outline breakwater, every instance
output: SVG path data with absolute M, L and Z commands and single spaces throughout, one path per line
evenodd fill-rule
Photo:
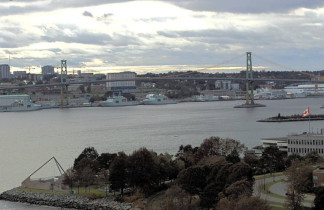
M 301 121 L 311 121 L 320 120 L 324 120 L 324 115 L 313 115 L 305 117 L 303 117 L 300 115 L 282 116 L 278 115 L 278 116 L 268 118 L 261 120 L 256 121 L 259 122 L 284 122 Z
M 3 192 L 0 196 L 0 200 L 4 200 L 8 201 L 26 203 L 38 205 L 52 206 L 56 207 L 65 208 L 75 209 L 96 210 L 134 210 L 137 208 L 132 208 L 132 203 L 122 203 L 115 201 L 110 197 L 92 200 L 78 195 L 54 194 L 43 193 L 25 192 L 17 188 L 7 191 Z

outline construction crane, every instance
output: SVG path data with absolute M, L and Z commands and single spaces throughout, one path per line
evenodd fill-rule
M 300 73 L 304 75 L 309 76 L 312 81 L 324 81 L 324 76 L 317 75 L 313 73 L 307 72 L 303 72 L 305 71 L 301 72 Z M 318 83 L 315 83 L 315 93 L 318 93 Z
M 22 68 L 24 69 L 28 69 L 28 73 L 31 74 L 31 69 L 36 69 L 36 68 L 29 66 L 27 67 Z

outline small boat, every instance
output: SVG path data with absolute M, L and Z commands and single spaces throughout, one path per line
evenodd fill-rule
M 101 106 L 106 107 L 110 107 L 127 106 L 134 106 L 140 104 L 136 101 L 129 101 L 126 97 L 119 95 L 118 96 L 108 97 L 106 101 L 102 101 L 100 104 Z
M 143 104 L 146 105 L 154 105 L 171 104 L 176 104 L 177 102 L 177 101 L 169 99 L 168 97 L 162 94 L 148 94 L 144 100 L 143 99 Z
M 30 97 L 31 96 L 23 94 L 25 95 L 0 95 L 0 112 L 12 112 L 27 111 L 31 111 L 40 110 L 41 108 L 41 106 L 32 102 Z

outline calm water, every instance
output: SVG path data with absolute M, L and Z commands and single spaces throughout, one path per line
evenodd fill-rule
M 324 114 L 320 107 L 324 103 L 324 98 L 264 101 L 259 101 L 268 107 L 249 109 L 234 109 L 233 106 L 243 103 L 242 101 L 231 101 L 196 103 L 183 103 L 171 105 L 155 106 L 110 107 L 40 110 L 42 111 L 15 113 L 0 113 L 0 167 L 0 192 L 19 186 L 21 182 L 46 161 L 54 155 L 65 170 L 71 166 L 74 160 L 86 146 L 94 146 L 99 153 L 124 151 L 128 154 L 142 146 L 160 153 L 166 152 L 175 154 L 181 144 L 190 144 L 197 147 L 205 138 L 212 136 L 229 137 L 239 140 L 247 146 L 251 147 L 260 144 L 260 139 L 266 137 L 278 137 L 293 133 L 300 133 L 309 129 L 308 122 L 272 123 L 260 123 L 255 121 L 272 116 L 276 116 L 279 112 L 283 115 L 300 114 L 309 106 L 313 114 Z M 0 209 L 26 209 L 16 204 L 0 201 Z M 38 174 L 45 176 L 53 176 L 58 172 L 50 165 Z M 323 121 L 311 121 L 311 127 L 314 132 L 324 127 Z

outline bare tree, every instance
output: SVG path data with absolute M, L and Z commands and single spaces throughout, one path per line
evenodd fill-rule
M 302 208 L 302 202 L 304 198 L 304 196 L 303 192 L 307 187 L 307 183 L 309 183 L 309 175 L 312 171 L 312 170 L 311 166 L 307 165 L 305 163 L 298 161 L 293 161 L 290 167 L 285 171 L 285 175 L 287 176 L 287 206 L 288 208 L 293 210 L 297 210 Z
M 212 137 L 205 139 L 198 149 L 197 154 L 198 158 L 206 157 L 211 156 L 217 156 L 221 155 L 222 156 L 226 156 L 230 154 L 235 150 L 238 154 L 242 153 L 244 149 L 244 144 L 242 144 L 238 141 L 233 139 L 227 138 L 224 139 L 219 137 L 212 136 Z

